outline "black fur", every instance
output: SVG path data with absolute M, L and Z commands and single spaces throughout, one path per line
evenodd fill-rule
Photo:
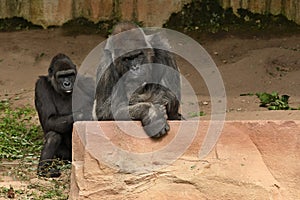
M 38 168 L 38 174 L 42 176 L 56 177 L 60 175 L 60 172 L 55 167 L 51 167 L 54 159 L 58 159 L 71 161 L 71 141 L 73 121 L 72 110 L 72 89 L 75 79 L 77 71 L 75 66 L 70 59 L 70 58 L 63 54 L 57 54 L 52 60 L 48 72 L 48 76 L 40 76 L 36 83 L 35 92 L 35 105 L 44 134 L 45 143 L 42 151 Z M 64 88 L 63 81 L 69 81 L 67 90 Z M 62 73 L 63 77 L 57 77 L 58 73 Z
M 167 119 L 175 120 L 182 119 L 179 113 L 180 89 L 180 80 L 179 73 L 171 75 L 167 74 L 166 70 L 162 69 L 143 67 L 135 67 L 145 64 L 154 63 L 166 65 L 177 72 L 179 71 L 172 54 L 165 50 L 148 47 L 144 49 L 134 50 L 114 59 L 113 55 L 115 43 L 111 42 L 112 44 L 108 42 L 106 46 L 108 47 L 108 55 L 112 61 L 108 68 L 104 70 L 104 66 L 100 66 L 98 70 L 98 80 L 95 98 L 94 113 L 97 120 L 126 120 L 130 119 L 137 120 L 141 120 L 143 126 L 147 134 L 153 138 L 158 138 L 166 134 L 169 130 Z M 124 38 L 117 38 L 114 42 L 132 46 L 126 40 L 130 40 L 134 42 L 147 43 L 145 33 L 141 30 L 133 31 L 133 35 L 127 36 L 122 40 Z M 112 34 L 117 34 L 124 31 L 138 28 L 130 23 L 120 23 L 115 28 Z M 113 89 L 125 73 L 127 74 L 126 78 L 123 77 L 122 83 L 114 95 L 112 95 Z M 163 84 L 175 86 L 177 90 L 176 95 L 172 91 L 161 84 Z M 113 113 L 111 107 L 113 99 L 116 103 L 117 111 Z M 165 42 L 154 36 L 152 42 L 164 43 Z M 139 88 L 133 93 L 129 91 L 133 88 Z M 147 82 L 155 79 L 157 84 Z

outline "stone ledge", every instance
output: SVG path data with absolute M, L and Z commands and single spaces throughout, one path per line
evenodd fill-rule
M 300 199 L 300 180 L 299 176 L 300 168 L 300 154 L 299 150 L 300 140 L 300 121 L 226 121 L 222 134 L 215 149 L 203 160 L 198 160 L 198 152 L 210 121 L 201 121 L 196 136 L 188 149 L 173 163 L 154 170 L 140 172 L 138 169 L 134 169 L 136 163 L 141 164 L 147 160 L 131 160 L 126 163 L 127 157 L 120 156 L 119 152 L 111 152 L 111 157 L 116 157 L 118 162 L 114 164 L 119 166 L 110 166 L 100 160 L 109 154 L 102 155 L 99 149 L 106 148 L 107 142 L 129 152 L 142 153 L 150 153 L 159 151 L 174 139 L 179 126 L 186 123 L 192 129 L 197 122 L 183 121 L 170 121 L 171 130 L 167 136 L 161 140 L 155 141 L 145 138 L 136 138 L 125 134 L 114 121 L 96 122 L 78 122 L 74 123 L 73 140 L 73 156 L 70 199 L 149 199 L 241 199 L 245 200 L 250 199 Z M 101 129 L 104 134 L 102 140 L 97 135 Z M 123 171 L 124 167 L 129 170 L 133 165 L 133 171 Z M 162 163 L 151 163 L 156 166 Z M 190 131 L 187 127 L 186 134 Z M 139 126 L 139 122 L 134 122 Z

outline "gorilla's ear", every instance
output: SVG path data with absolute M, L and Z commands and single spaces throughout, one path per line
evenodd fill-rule
M 70 69 L 74 69 L 75 71 L 76 73 L 77 71 L 77 65 L 75 64 L 70 60 L 69 59 L 70 65 Z
M 105 45 L 103 53 L 104 55 L 106 66 L 107 64 L 110 65 L 113 60 L 114 55 L 113 54 L 113 48 L 111 42 L 112 44 L 111 38 L 108 38 Z
M 149 35 L 146 35 L 146 39 L 150 44 L 152 47 L 160 49 L 169 50 L 171 47 L 167 38 L 165 35 L 166 33 L 163 31 Z
M 50 65 L 49 69 L 48 67 L 48 76 L 51 77 L 53 76 L 53 66 Z

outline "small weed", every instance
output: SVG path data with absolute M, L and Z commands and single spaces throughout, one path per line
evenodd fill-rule
M 201 112 L 190 112 L 188 115 L 190 118 L 202 116 L 205 116 L 207 114 L 203 111 L 199 111 Z
M 189 168 L 192 170 L 196 168 L 197 166 L 198 165 L 193 165 Z
M 36 55 L 35 60 L 36 62 L 42 59 L 46 54 L 42 52 L 42 53 Z

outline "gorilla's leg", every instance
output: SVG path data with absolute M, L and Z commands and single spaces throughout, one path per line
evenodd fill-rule
M 56 153 L 56 157 L 62 160 L 62 161 L 71 161 L 72 159 L 72 140 L 71 135 L 66 135 L 68 136 L 63 136 L 62 138 L 62 142 L 61 142 L 59 147 L 58 148 Z M 65 162 L 67 163 L 69 162 Z
M 38 167 L 38 174 L 39 176 L 52 177 L 57 177 L 61 175 L 61 174 L 57 168 L 54 161 L 55 158 L 59 148 L 62 142 L 62 137 L 60 134 L 53 131 L 51 131 L 45 134 L 45 141 L 43 149 L 41 155 Z

